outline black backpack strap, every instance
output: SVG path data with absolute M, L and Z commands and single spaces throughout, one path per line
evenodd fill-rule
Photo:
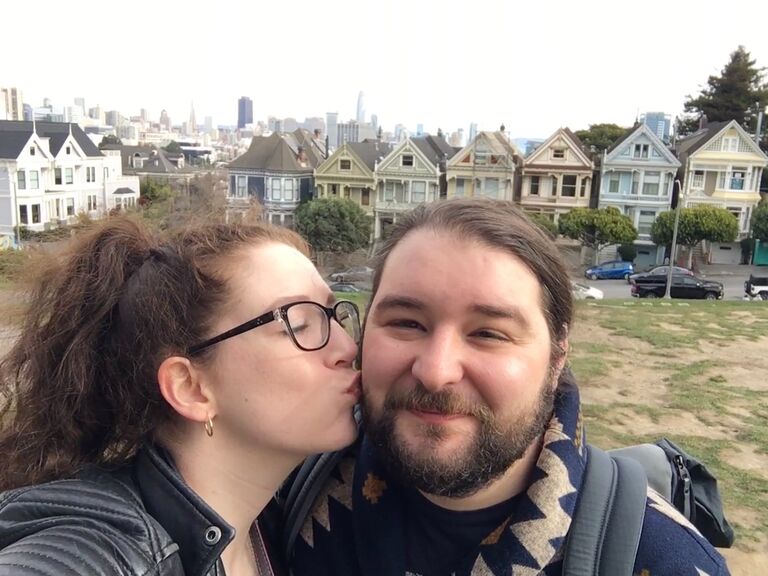
M 632 576 L 646 508 L 647 484 L 645 472 L 640 464 L 630 459 L 610 456 L 596 447 L 588 446 L 585 476 L 566 544 L 563 565 L 563 576 Z
M 283 540 L 287 557 L 290 558 L 294 543 L 309 513 L 312 506 L 333 470 L 348 451 L 347 449 L 312 456 L 306 459 L 295 475 L 283 504 L 284 515 Z M 361 424 L 361 411 L 358 404 L 354 410 L 353 415 L 359 430 Z

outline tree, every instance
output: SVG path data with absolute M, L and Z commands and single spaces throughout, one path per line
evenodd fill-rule
M 735 240 L 739 232 L 737 219 L 726 209 L 708 205 L 701 205 L 690 208 L 681 208 L 678 226 L 677 244 L 688 247 L 688 269 L 692 264 L 692 258 L 693 248 L 704 240 L 712 242 L 731 242 Z M 674 211 L 666 211 L 658 215 L 651 229 L 651 240 L 658 245 L 671 245 L 673 236 L 675 215 Z
M 558 225 L 549 217 L 545 215 L 533 213 L 534 214 L 528 214 L 529 219 L 552 238 L 555 238 L 558 234 Z
M 622 214 L 614 206 L 602 209 L 575 208 L 559 218 L 559 230 L 562 235 L 580 241 L 583 246 L 593 249 L 595 253 L 594 258 L 596 264 L 598 259 L 600 250 L 606 246 L 617 244 L 625 244 L 632 243 L 637 237 L 637 232 L 630 218 Z
M 122 145 L 121 139 L 114 135 L 108 135 L 110 134 L 104 136 L 98 146 L 99 149 L 103 149 L 107 146 L 114 145 Z
M 349 253 L 368 245 L 372 226 L 371 217 L 366 214 L 362 208 L 350 199 L 330 198 L 322 198 L 301 204 L 297 209 L 295 215 L 295 223 L 297 231 L 308 241 L 316 252 Z
M 576 131 L 576 136 L 588 147 L 594 146 L 596 152 L 601 152 L 611 147 L 628 129 L 614 124 L 607 124 L 591 124 L 588 129 Z
M 768 200 L 763 199 L 757 206 L 753 212 L 751 218 L 751 234 L 753 238 L 759 239 L 761 243 L 768 242 Z
M 182 150 L 179 144 L 174 140 L 172 140 L 169 144 L 163 147 L 163 150 L 170 153 L 175 154 L 182 154 Z
M 690 129 L 703 114 L 709 122 L 715 122 L 735 120 L 748 130 L 754 130 L 757 108 L 764 109 L 768 103 L 768 86 L 763 80 L 763 68 L 757 68 L 749 53 L 740 45 L 737 50 L 730 55 L 730 60 L 723 69 L 720 76 L 709 76 L 707 84 L 696 97 L 688 96 L 684 106 L 685 112 L 694 117 L 683 120 L 683 130 Z

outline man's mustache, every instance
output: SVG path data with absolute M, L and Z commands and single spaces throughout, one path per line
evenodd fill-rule
M 465 415 L 474 417 L 483 423 L 492 423 L 493 415 L 489 407 L 483 403 L 471 401 L 449 390 L 444 390 L 437 392 L 430 392 L 422 384 L 418 383 L 408 391 L 391 391 L 386 397 L 384 403 L 385 411 L 405 410 L 427 412 L 448 415 Z

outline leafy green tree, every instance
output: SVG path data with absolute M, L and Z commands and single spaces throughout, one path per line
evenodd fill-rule
M 320 198 L 300 205 L 297 209 L 295 215 L 296 230 L 304 237 L 317 252 L 348 253 L 368 246 L 372 227 L 372 220 L 359 205 L 349 199 L 333 198 Z
M 543 214 L 528 214 L 529 219 L 538 226 L 546 232 L 550 237 L 555 238 L 558 234 L 558 225 L 550 218 L 544 215 Z
M 637 247 L 633 244 L 623 244 L 618 247 L 617 251 L 621 259 L 626 262 L 633 262 L 637 256 Z
M 104 136 L 98 146 L 100 150 L 107 146 L 112 145 L 122 145 L 121 139 L 114 135 L 108 135 L 110 134 Z
M 170 185 L 166 183 L 161 183 L 148 177 L 140 182 L 140 194 L 142 203 L 160 202 L 169 199 L 173 194 Z
M 575 208 L 559 218 L 559 230 L 562 235 L 580 241 L 582 245 L 594 249 L 594 258 L 596 263 L 601 249 L 609 245 L 633 243 L 637 236 L 637 232 L 631 220 L 614 207 L 601 209 Z
M 688 267 L 691 268 L 693 248 L 704 240 L 712 242 L 733 242 L 737 237 L 739 232 L 737 219 L 726 209 L 708 205 L 702 205 L 689 208 L 681 208 L 678 229 L 677 244 L 688 247 Z M 666 211 L 658 215 L 651 229 L 651 238 L 656 245 L 671 245 L 673 236 L 675 215 L 674 211 Z
M 689 131 L 698 124 L 698 118 L 705 114 L 709 122 L 736 120 L 747 130 L 754 130 L 757 108 L 764 109 L 768 103 L 768 87 L 763 78 L 764 68 L 759 68 L 743 46 L 739 46 L 737 50 L 730 55 L 730 59 L 719 76 L 709 76 L 707 84 L 696 97 L 688 96 L 684 106 L 685 112 L 690 115 L 683 123 L 682 129 Z
M 751 218 L 751 229 L 753 237 L 758 239 L 762 242 L 768 242 L 768 200 L 763 199 L 757 206 L 753 212 Z
M 601 152 L 611 147 L 628 129 L 614 124 L 604 123 L 602 124 L 591 124 L 588 129 L 574 132 L 582 142 L 588 147 L 594 146 L 596 152 Z
M 174 140 L 172 140 L 169 144 L 163 147 L 163 150 L 170 153 L 175 154 L 181 154 L 182 150 L 179 144 Z

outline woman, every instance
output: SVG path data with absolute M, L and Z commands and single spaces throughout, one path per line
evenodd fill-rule
M 307 245 L 293 232 L 272 226 L 211 225 L 157 240 L 135 220 L 119 217 L 74 240 L 71 249 L 40 273 L 18 341 L 0 366 L 2 412 L 0 494 L 0 574 L 165 575 L 169 574 L 247 576 L 280 573 L 279 559 L 271 542 L 274 492 L 307 454 L 338 449 L 352 442 L 357 432 L 351 412 L 359 394 L 359 375 L 353 368 L 360 323 L 355 305 L 336 301 L 307 256 Z

